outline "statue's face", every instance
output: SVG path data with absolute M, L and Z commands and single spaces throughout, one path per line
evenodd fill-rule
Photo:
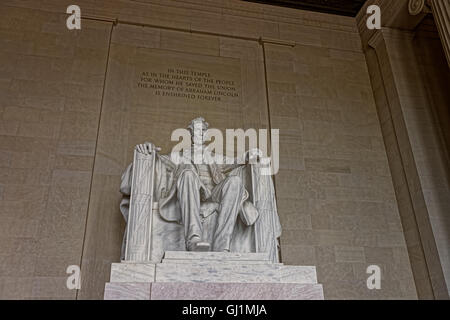
M 205 143 L 206 139 L 206 132 L 207 128 L 204 122 L 202 121 L 197 121 L 192 124 L 194 125 L 193 132 L 191 129 L 191 136 L 193 144 L 199 145 L 203 145 Z

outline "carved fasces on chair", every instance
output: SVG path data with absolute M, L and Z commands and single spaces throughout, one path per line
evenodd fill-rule
M 274 195 L 274 188 L 271 175 L 261 174 L 264 170 L 268 170 L 269 165 L 262 164 L 262 163 L 250 164 L 252 180 L 252 191 L 253 203 L 259 212 L 259 216 L 255 223 L 255 236 L 256 252 L 267 252 L 273 262 L 279 262 L 278 251 L 278 242 L 277 238 L 279 234 L 279 223 L 276 212 L 276 203 Z
M 134 154 L 133 168 L 132 185 L 129 212 L 129 217 L 127 227 L 127 244 L 125 254 L 125 260 L 130 261 L 150 261 L 151 239 L 152 221 L 153 193 L 154 184 L 156 153 L 154 152 L 148 155 L 135 151 Z

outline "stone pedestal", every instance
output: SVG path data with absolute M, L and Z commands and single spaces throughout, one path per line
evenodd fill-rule
M 268 255 L 260 253 L 187 252 L 181 251 L 166 251 L 161 263 L 141 263 L 125 262 L 112 264 L 110 282 L 106 283 L 104 300 L 234 300 L 246 300 L 250 299 L 267 300 L 323 300 L 323 294 L 322 285 L 317 283 L 316 271 L 314 266 L 290 266 L 271 262 Z

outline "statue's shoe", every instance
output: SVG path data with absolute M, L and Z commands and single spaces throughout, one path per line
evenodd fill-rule
M 194 242 L 189 246 L 188 250 L 191 251 L 202 252 L 206 252 L 210 250 L 210 244 L 207 242 Z

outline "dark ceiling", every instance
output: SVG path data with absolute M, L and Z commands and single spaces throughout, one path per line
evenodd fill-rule
M 308 10 L 328 13 L 354 17 L 359 11 L 362 7 L 366 0 L 244 0 L 244 1 L 261 3 L 265 4 L 288 7 L 292 8 Z

